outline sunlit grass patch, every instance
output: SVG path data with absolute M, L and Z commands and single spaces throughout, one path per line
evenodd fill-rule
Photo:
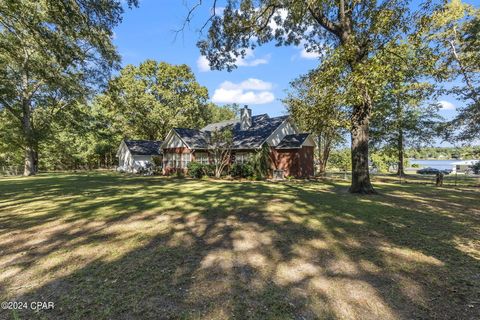
M 18 311 L 21 318 L 83 319 L 146 318 L 171 317 L 217 319 L 224 318 L 317 319 L 478 318 L 480 297 L 479 200 L 479 189 L 451 189 L 389 183 L 376 184 L 379 195 L 363 197 L 349 194 L 347 183 L 289 181 L 280 183 L 195 180 L 158 177 L 124 176 L 117 174 L 57 174 L 26 178 L 7 178 L 0 181 L 0 300 L 50 300 L 56 302 L 56 309 L 37 313 Z M 10 311 L 0 311 L 0 319 L 12 316 Z

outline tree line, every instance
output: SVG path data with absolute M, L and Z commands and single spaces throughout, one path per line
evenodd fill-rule
M 172 65 L 162 62 L 147 60 L 138 66 L 128 65 L 120 70 L 119 74 L 110 80 L 103 91 L 97 94 L 88 102 L 78 101 L 57 115 L 49 118 L 48 124 L 39 129 L 35 124 L 42 119 L 34 108 L 32 123 L 35 136 L 35 156 L 39 166 L 32 167 L 25 165 L 25 175 L 34 174 L 38 169 L 47 170 L 64 170 L 110 168 L 117 163 L 116 154 L 121 139 L 161 140 L 166 136 L 169 130 L 175 127 L 185 127 L 200 128 L 211 122 L 216 122 L 233 118 L 239 107 L 235 105 L 218 106 L 208 101 L 208 90 L 198 83 L 189 67 L 185 65 Z M 17 142 L 22 140 L 21 128 L 5 109 L 3 115 L 5 120 L 0 126 L 3 143 L 0 147 L 0 166 L 18 165 L 25 156 Z
M 315 133 L 319 147 L 318 156 L 321 168 L 325 168 L 333 147 L 343 141 L 346 132 L 350 132 L 352 179 L 350 191 L 354 193 L 376 193 L 369 179 L 370 150 L 382 150 L 396 156 L 401 174 L 406 148 L 428 145 L 435 136 L 454 141 L 472 141 L 479 138 L 480 127 L 479 68 L 480 64 L 479 9 L 459 1 L 425 1 L 414 8 L 408 0 L 341 0 L 337 1 L 285 0 L 227 0 L 224 10 L 216 10 L 217 1 L 211 1 L 211 15 L 201 28 L 209 30 L 197 44 L 212 69 L 233 69 L 239 57 L 244 57 L 249 50 L 270 42 L 280 45 L 303 45 L 307 51 L 316 52 L 320 57 L 317 69 L 293 81 L 285 101 L 289 111 L 303 129 Z M 120 58 L 112 42 L 113 28 L 121 22 L 124 2 L 119 0 L 48 1 L 21 0 L 0 2 L 0 117 L 0 158 L 2 162 L 17 163 L 23 158 L 25 175 L 35 174 L 39 166 L 78 165 L 98 166 L 111 164 L 116 142 L 123 136 L 160 140 L 172 126 L 201 127 L 204 123 L 231 117 L 236 107 L 219 107 L 209 103 L 207 90 L 197 83 L 188 66 L 174 66 L 147 60 L 139 66 L 126 66 L 115 78 L 110 78 L 111 71 L 119 69 Z M 434 103 L 439 95 L 449 92 L 465 103 L 453 121 L 445 121 L 438 116 L 439 105 Z M 132 9 L 139 4 L 136 0 L 128 0 L 126 5 Z M 196 6 L 187 13 L 186 24 L 191 21 Z

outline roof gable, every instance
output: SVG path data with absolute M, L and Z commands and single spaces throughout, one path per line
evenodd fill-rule
M 288 116 L 283 116 L 271 118 L 267 114 L 263 114 L 252 117 L 252 126 L 246 130 L 240 130 L 240 124 L 235 125 L 234 130 L 234 148 L 239 149 L 254 149 L 259 148 L 286 119 L 288 119 Z
M 307 133 L 302 133 L 298 134 L 294 134 L 286 135 L 281 141 L 275 148 L 278 149 L 286 149 L 301 148 L 306 139 L 308 138 L 309 134 Z

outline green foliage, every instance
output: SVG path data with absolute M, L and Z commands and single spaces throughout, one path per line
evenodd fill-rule
M 464 106 L 457 109 L 458 115 L 450 124 L 450 131 L 448 137 L 452 137 L 456 140 L 474 141 L 480 137 L 480 74 L 478 66 L 480 65 L 480 9 L 459 0 L 446 1 L 435 7 L 433 13 L 422 20 L 421 28 L 419 34 L 423 42 L 427 43 L 434 52 L 436 57 L 436 62 L 434 75 L 436 79 L 445 83 L 447 92 L 455 94 L 459 99 L 464 101 Z
M 398 159 L 390 154 L 385 152 L 378 151 L 376 152 L 372 152 L 371 155 L 371 161 L 372 167 L 376 169 L 377 171 L 381 173 L 385 173 L 389 172 L 389 169 L 396 166 L 398 163 Z
M 218 106 L 210 102 L 207 106 L 207 114 L 208 118 L 206 120 L 207 124 L 212 123 L 220 122 L 226 120 L 230 120 L 236 118 L 237 115 L 239 111 L 240 106 L 237 104 L 226 105 L 222 106 Z
M 160 140 L 164 138 L 170 129 L 174 127 L 184 127 L 199 128 L 205 125 L 212 116 L 208 113 L 216 111 L 220 113 L 227 110 L 216 110 L 214 105 L 207 104 L 208 92 L 206 88 L 198 84 L 190 68 L 185 65 L 171 65 L 167 63 L 150 60 L 146 60 L 138 66 L 128 65 L 120 71 L 119 75 L 112 80 L 103 100 L 105 107 L 110 109 L 116 115 L 116 119 L 122 126 L 127 136 L 141 139 Z
M 236 163 L 231 166 L 230 171 L 230 175 L 234 177 L 243 178 L 247 178 L 252 177 L 255 175 L 255 171 L 253 166 L 249 163 L 245 163 L 241 164 L 240 163 Z
M 190 162 L 187 167 L 188 169 L 188 175 L 191 177 L 199 179 L 205 176 L 209 173 L 210 169 L 209 171 L 208 165 L 199 163 L 197 162 Z
M 91 0 L 78 1 L 0 1 L 0 77 L 2 84 L 0 91 L 0 111 L 5 109 L 13 117 L 12 122 L 18 129 L 19 136 L 15 144 L 25 151 L 25 175 L 35 174 L 37 170 L 40 144 L 50 135 L 51 123 L 80 101 L 85 101 L 88 96 L 106 80 L 111 70 L 117 66 L 120 60 L 112 41 L 113 29 L 121 20 L 123 10 L 121 1 L 112 0 L 98 1 Z M 137 5 L 137 0 L 129 0 L 128 5 Z
M 122 135 L 121 130 L 114 125 L 114 119 L 111 118 L 106 109 L 102 108 L 98 103 L 94 102 L 90 105 L 78 104 L 63 113 L 62 117 L 56 118 L 50 125 L 50 130 L 51 134 L 39 145 L 39 152 L 43 155 L 40 158 L 40 168 L 43 170 L 69 170 L 76 169 L 109 168 L 116 164 L 116 154 Z
M 351 153 L 350 149 L 345 148 L 343 149 L 337 150 L 333 150 L 330 155 L 329 161 L 327 164 L 327 169 L 332 170 L 348 171 L 351 170 L 352 164 L 351 157 Z
M 184 174 L 183 170 L 176 170 L 174 174 L 175 177 L 178 178 L 183 178 L 181 179 L 185 178 L 185 172 Z
M 369 0 L 351 1 L 309 1 L 297 0 L 289 1 L 267 0 L 260 1 L 242 0 L 228 0 L 221 15 L 214 15 L 206 22 L 210 22 L 207 37 L 197 43 L 202 55 L 207 58 L 212 69 L 234 69 L 239 57 L 245 57 L 247 50 L 274 41 L 277 46 L 302 44 L 307 51 L 318 53 L 320 60 L 319 74 L 327 74 L 333 78 L 333 102 L 326 105 L 345 106 L 350 108 L 350 125 L 353 149 L 353 168 L 351 192 L 358 193 L 375 193 L 368 176 L 368 126 L 374 102 L 378 97 L 391 72 L 391 50 L 385 50 L 389 44 L 396 43 L 408 34 L 413 20 L 408 1 L 400 0 L 390 0 L 374 1 Z M 189 21 L 194 10 L 192 8 L 186 21 Z
M 153 168 L 153 170 L 154 174 L 158 175 L 162 174 L 163 164 L 163 158 L 160 156 L 152 156 Z
M 23 161 L 24 156 L 22 151 L 22 135 L 21 130 L 16 122 L 15 118 L 10 113 L 5 110 L 1 110 L 0 113 L 0 166 L 17 167 L 21 165 Z
M 153 162 L 155 166 L 160 167 L 163 165 L 162 161 L 162 157 L 158 156 L 152 156 L 152 162 Z
M 480 161 L 478 162 L 476 162 L 472 167 L 474 174 L 480 174 Z
M 230 164 L 231 158 L 231 150 L 233 142 L 233 132 L 230 127 L 224 127 L 224 128 L 215 130 L 210 132 L 209 147 L 209 151 L 213 160 L 214 174 L 216 178 L 220 178 L 223 174 L 226 167 Z
M 253 169 L 254 175 L 257 180 L 265 179 L 269 174 L 269 170 L 270 152 L 268 144 L 264 143 L 261 148 L 256 152 L 254 154 L 250 159 L 250 163 Z
M 291 89 L 288 93 L 287 98 L 283 100 L 290 114 L 299 128 L 304 131 L 313 133 L 317 141 L 317 148 L 316 157 L 319 164 L 319 171 L 324 173 L 331 149 L 344 141 L 344 135 L 348 126 L 348 110 L 342 106 L 342 97 L 338 92 L 338 88 L 331 85 L 337 80 L 333 75 L 326 72 L 321 72 L 317 69 L 291 82 Z
M 435 86 L 423 80 L 431 71 L 431 64 L 424 58 L 425 51 L 421 44 L 411 42 L 391 44 L 386 48 L 396 54 L 392 56 L 392 63 L 390 75 L 384 86 L 382 91 L 374 105 L 375 106 L 370 127 L 370 144 L 376 152 L 390 157 L 396 157 L 398 163 L 402 162 L 404 157 L 404 149 L 408 147 L 419 147 L 432 144 L 440 134 L 441 122 L 442 118 L 438 115 L 438 106 L 427 102 L 435 98 Z M 385 167 L 389 167 L 391 160 L 381 159 L 377 153 L 375 157 L 378 163 L 382 163 L 378 169 L 385 172 Z M 403 166 L 400 171 L 403 175 Z

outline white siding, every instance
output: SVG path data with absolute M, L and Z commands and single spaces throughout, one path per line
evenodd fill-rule
M 119 149 L 117 152 L 117 156 L 119 159 L 119 167 L 125 168 L 130 167 L 133 165 L 134 160 L 128 148 L 124 142 L 122 141 L 120 145 Z
M 150 155 L 134 155 L 133 158 L 134 161 L 152 161 L 152 156 Z
M 165 142 L 162 146 L 162 148 L 172 148 L 187 147 L 183 141 L 179 138 L 177 134 L 172 131 Z
M 267 140 L 267 143 L 271 146 L 275 146 L 279 144 L 280 142 L 286 135 L 298 133 L 294 126 L 291 124 L 289 120 L 285 120 L 272 134 Z
M 303 146 L 308 146 L 313 147 L 315 146 L 315 142 L 312 137 L 312 135 L 309 135 L 302 145 Z
M 139 163 L 138 161 L 147 161 L 152 162 L 152 156 L 150 155 L 132 155 L 125 143 L 124 144 L 124 140 L 120 145 L 119 149 L 117 152 L 117 156 L 119 160 L 119 168 L 128 172 L 134 172 L 136 167 L 138 167 Z

